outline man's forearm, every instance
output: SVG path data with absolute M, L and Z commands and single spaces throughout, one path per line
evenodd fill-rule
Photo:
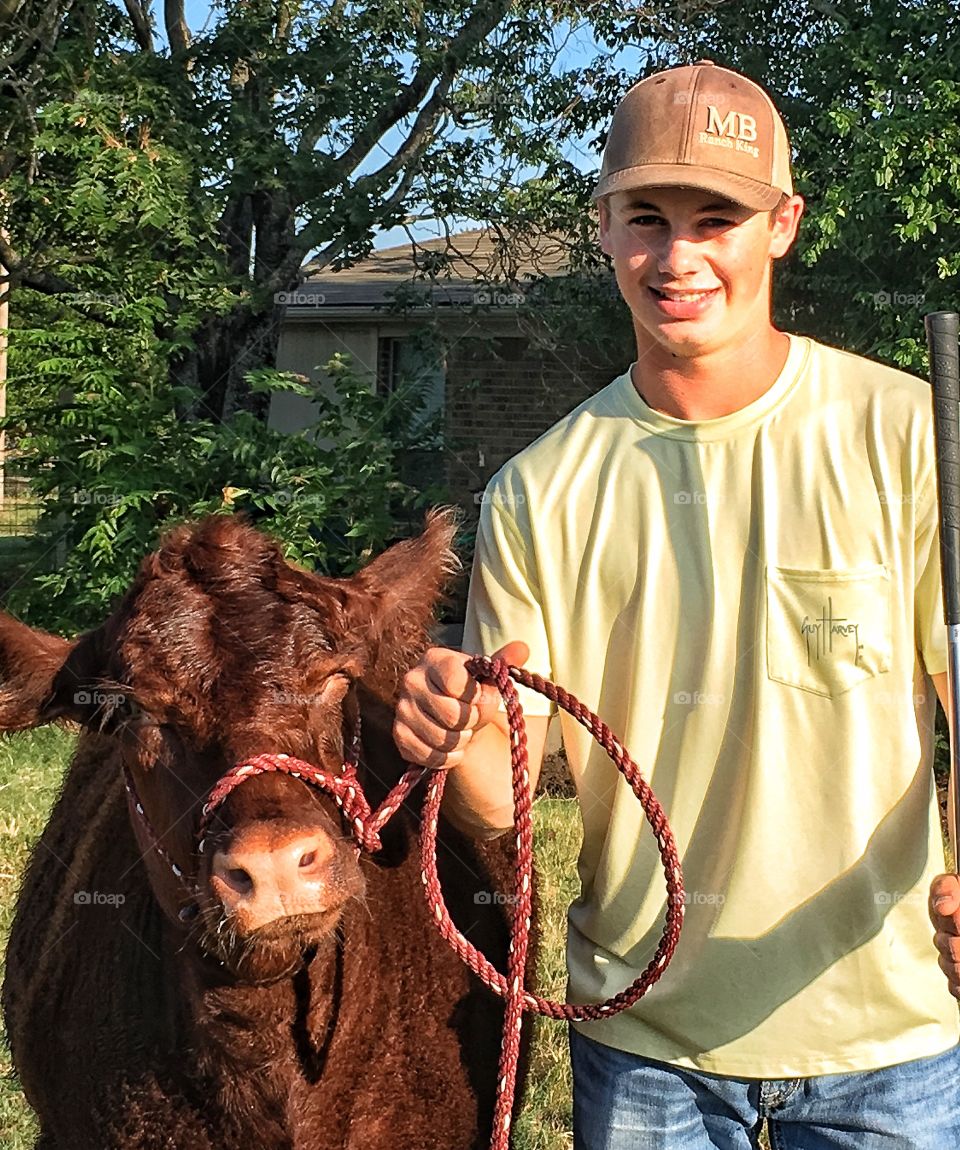
M 459 829 L 473 837 L 484 838 L 496 837 L 512 826 L 513 801 L 510 744 L 505 715 L 500 715 L 474 734 L 466 750 L 463 762 L 448 772 L 442 807 L 444 815 Z

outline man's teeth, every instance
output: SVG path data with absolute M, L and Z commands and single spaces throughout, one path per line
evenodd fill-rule
M 679 302 L 697 302 L 713 294 L 714 289 L 710 289 L 698 291 L 680 291 L 654 288 L 655 293 L 668 300 Z

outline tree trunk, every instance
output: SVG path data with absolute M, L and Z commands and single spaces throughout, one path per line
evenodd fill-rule
M 199 398 L 192 406 L 181 408 L 177 413 L 183 418 L 196 417 L 227 421 L 239 410 L 246 410 L 265 420 L 269 407 L 269 395 L 251 394 L 243 376 L 256 369 L 275 365 L 279 338 L 279 324 L 273 311 L 266 314 L 254 314 L 244 311 L 211 318 L 195 336 L 195 349 L 171 363 L 171 378 L 175 384 L 196 388 Z

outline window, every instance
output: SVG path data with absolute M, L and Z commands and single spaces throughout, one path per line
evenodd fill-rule
M 411 421 L 414 426 L 423 426 L 429 423 L 441 424 L 445 405 L 445 387 L 446 377 L 444 359 L 440 350 L 423 339 L 415 336 L 399 337 L 380 337 L 378 345 L 377 389 L 380 394 L 391 395 L 402 393 L 409 398 L 412 411 Z

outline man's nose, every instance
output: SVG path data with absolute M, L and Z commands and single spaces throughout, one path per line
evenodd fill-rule
M 696 271 L 701 261 L 695 241 L 686 233 L 673 233 L 665 237 L 661 248 L 657 253 L 658 269 L 661 275 L 680 277 Z

